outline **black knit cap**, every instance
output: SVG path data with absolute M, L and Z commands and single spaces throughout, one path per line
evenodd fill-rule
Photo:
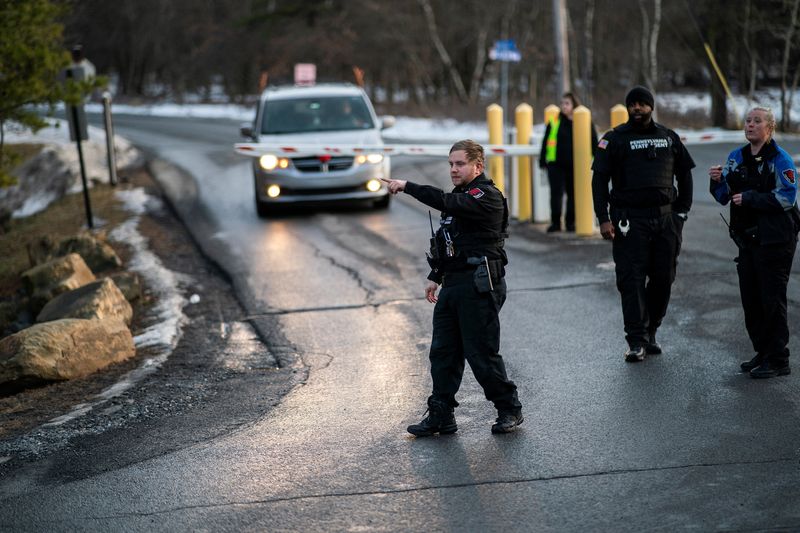
M 626 96 L 625 101 L 626 107 L 631 105 L 632 103 L 637 102 L 643 103 L 649 105 L 653 110 L 655 106 L 653 94 L 646 88 L 642 86 L 636 86 L 630 90 Z

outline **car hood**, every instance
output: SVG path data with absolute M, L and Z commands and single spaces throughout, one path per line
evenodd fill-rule
M 260 135 L 258 139 L 258 143 L 271 144 L 317 144 L 321 145 L 338 144 L 371 145 L 384 145 L 379 130 L 358 130 L 356 131 L 337 131 L 311 132 L 292 134 L 268 135 Z

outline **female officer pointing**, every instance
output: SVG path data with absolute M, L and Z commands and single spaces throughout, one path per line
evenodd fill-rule
M 740 251 L 736 260 L 746 329 L 757 355 L 741 364 L 741 369 L 755 378 L 767 378 L 789 374 L 789 334 L 787 318 L 787 287 L 800 225 L 796 202 L 797 190 L 796 169 L 791 158 L 772 138 L 776 122 L 770 109 L 755 106 L 747 115 L 745 125 L 745 136 L 750 143 L 730 153 L 726 165 L 713 167 L 709 170 L 711 194 L 722 205 L 730 204 L 730 234 Z

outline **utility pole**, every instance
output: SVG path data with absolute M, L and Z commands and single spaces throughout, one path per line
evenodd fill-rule
M 553 21 L 556 56 L 556 68 L 558 80 L 558 96 L 570 90 L 570 83 L 569 50 L 567 34 L 567 15 L 566 0 L 552 0 L 553 12 Z

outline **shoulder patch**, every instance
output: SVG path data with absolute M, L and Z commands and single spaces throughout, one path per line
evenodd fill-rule
M 796 179 L 794 170 L 792 169 L 787 169 L 782 172 L 782 173 L 784 177 L 790 184 L 794 184 Z
M 606 149 L 606 148 L 608 145 L 608 140 L 606 139 L 601 139 L 598 144 L 598 148 L 602 149 Z
M 477 199 L 482 197 L 486 193 L 479 188 L 475 187 L 467 191 L 469 195 L 473 196 Z

